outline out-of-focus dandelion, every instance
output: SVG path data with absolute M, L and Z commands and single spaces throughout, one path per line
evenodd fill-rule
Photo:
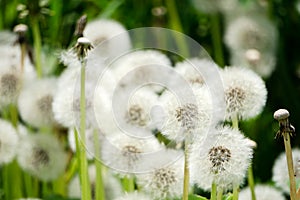
M 105 199 L 110 200 L 108 199 L 113 199 L 120 196 L 122 193 L 122 187 L 118 179 L 111 174 L 110 171 L 102 171 L 102 175 L 104 184 L 105 195 Z M 68 186 L 68 197 L 75 198 L 80 198 L 81 196 L 81 192 L 80 185 L 79 176 L 75 176 L 71 181 Z M 89 181 L 90 179 L 91 185 L 91 189 L 92 199 L 95 199 L 95 194 L 96 186 L 95 188 L 96 182 L 96 170 L 95 165 L 90 165 L 88 169 Z
M 277 189 L 269 185 L 257 184 L 255 187 L 255 193 L 258 199 L 259 200 L 285 200 L 285 198 L 283 194 Z M 239 199 L 242 200 L 251 200 L 251 192 L 249 187 L 242 189 L 239 194 Z
M 152 164 L 148 163 L 153 166 L 153 170 L 150 172 L 139 174 L 137 176 L 137 182 L 140 187 L 141 185 L 142 191 L 151 195 L 155 199 L 175 198 L 181 196 L 183 191 L 183 185 L 184 169 L 183 171 L 184 165 L 183 152 L 174 150 L 170 150 L 166 149 L 168 150 L 161 151 L 158 158 Z M 167 163 L 164 165 L 158 164 L 161 162 Z
M 42 127 L 54 125 L 56 124 L 53 113 L 52 108 L 53 97 L 56 91 L 56 85 L 57 81 L 56 78 L 46 78 L 44 79 L 36 80 L 25 86 L 22 90 L 18 99 L 18 107 L 21 116 L 24 121 L 33 126 L 38 127 Z
M 44 134 L 38 133 L 36 134 L 28 134 L 21 137 L 22 142 L 19 145 L 17 156 L 17 160 L 21 168 L 31 174 L 44 181 L 49 181 L 54 180 L 63 174 L 66 167 L 67 161 L 67 156 L 62 147 L 58 139 L 54 136 L 49 134 Z
M 127 193 L 114 199 L 115 200 L 151 200 L 150 196 L 147 195 L 143 193 L 135 191 L 136 192 Z
M 19 140 L 19 138 L 15 129 L 9 122 L 4 120 L 0 119 L 0 161 L 0 165 L 11 162 L 14 158 L 16 154 L 18 146 Z

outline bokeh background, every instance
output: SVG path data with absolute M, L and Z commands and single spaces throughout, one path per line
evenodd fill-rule
M 128 29 L 143 27 L 163 27 L 182 32 L 195 40 L 203 46 L 217 64 L 223 67 L 230 64 L 230 52 L 224 42 L 224 34 L 226 29 L 228 16 L 219 10 L 202 9 L 198 7 L 204 4 L 205 0 L 194 1 L 190 0 L 148 0 L 144 1 L 138 0 L 47 0 L 0 0 L 0 30 L 12 30 L 16 24 L 23 23 L 29 26 L 28 38 L 29 44 L 33 45 L 33 35 L 31 25 L 34 21 L 38 20 L 42 42 L 42 48 L 49 59 L 50 72 L 59 75 L 65 67 L 58 62 L 57 55 L 58 50 L 68 48 L 74 44 L 74 32 L 77 19 L 85 13 L 89 21 L 100 17 L 114 19 L 120 22 Z M 264 79 L 268 90 L 268 98 L 266 106 L 261 115 L 254 119 L 242 122 L 240 127 L 249 137 L 257 142 L 254 158 L 254 175 L 257 182 L 271 182 L 272 166 L 277 155 L 284 150 L 283 142 L 279 139 L 274 139 L 279 125 L 273 118 L 273 112 L 280 108 L 287 108 L 290 112 L 290 120 L 296 129 L 296 135 L 292 140 L 292 146 L 296 147 L 300 146 L 300 97 L 300 2 L 292 0 L 236 0 L 241 8 L 230 12 L 237 12 L 235 17 L 239 17 L 237 13 L 242 11 L 263 13 L 271 20 L 278 31 L 278 37 L 276 53 L 276 66 L 274 71 L 269 77 Z M 219 0 L 207 0 L 206 3 L 219 4 Z

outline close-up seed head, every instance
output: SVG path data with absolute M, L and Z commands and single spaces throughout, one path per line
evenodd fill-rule
M 210 160 L 212 165 L 211 169 L 213 173 L 217 174 L 225 170 L 224 164 L 225 165 L 230 160 L 231 156 L 231 151 L 225 147 L 221 146 L 217 146 L 210 149 L 209 154 L 208 152 L 209 160 Z

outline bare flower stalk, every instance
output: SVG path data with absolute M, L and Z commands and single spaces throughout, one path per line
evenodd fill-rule
M 18 36 L 18 37 L 15 43 L 18 43 L 20 45 L 21 53 L 21 63 L 20 61 L 21 67 L 21 73 L 23 73 L 24 69 L 24 64 L 26 52 L 26 40 L 25 35 L 28 30 L 28 29 L 27 25 L 23 24 L 19 24 L 14 27 L 14 31 Z
M 190 177 L 188 176 L 190 176 L 189 169 L 189 162 L 188 164 L 189 158 L 189 143 L 190 145 L 188 138 L 186 138 L 185 143 L 184 158 L 185 156 L 184 163 L 184 175 L 183 196 L 183 200 L 188 200 L 189 190 L 189 181 Z
M 92 48 L 92 46 L 89 40 L 85 38 L 81 37 L 77 41 L 75 48 L 77 55 L 78 58 L 81 64 L 81 73 L 80 92 L 81 90 L 80 97 L 80 137 L 79 146 L 78 151 L 79 149 L 80 174 L 80 178 L 82 189 L 82 199 L 86 200 L 90 200 L 91 198 L 91 192 L 89 179 L 88 172 L 88 165 L 86 155 L 85 146 L 85 142 L 86 116 L 86 112 L 85 91 L 85 72 L 86 64 L 87 60 L 86 59 L 88 51 Z
M 278 109 L 274 114 L 274 119 L 278 120 L 280 129 L 277 133 L 276 138 L 282 136 L 284 140 L 285 149 L 289 175 L 290 183 L 290 196 L 291 200 L 296 200 L 296 188 L 295 175 L 293 161 L 291 146 L 290 141 L 290 137 L 294 135 L 295 131 L 294 127 L 290 124 L 288 117 L 289 117 L 289 113 L 287 110 L 283 109 Z

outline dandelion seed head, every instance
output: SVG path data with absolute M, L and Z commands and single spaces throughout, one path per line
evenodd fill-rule
M 17 146 L 19 142 L 19 138 L 16 131 L 12 125 L 7 121 L 0 119 L 0 165 L 5 164 L 11 162 L 14 158 L 16 154 L 16 152 Z
M 25 86 L 21 91 L 18 100 L 18 108 L 20 112 L 21 118 L 27 123 L 35 127 L 42 127 L 54 125 L 58 125 L 54 118 L 54 114 L 52 110 L 52 105 L 54 96 L 57 90 L 57 78 L 45 78 L 43 79 L 35 80 L 25 85 Z
M 55 179 L 59 177 L 64 171 L 67 164 L 67 156 L 58 140 L 55 136 L 47 134 L 41 134 L 37 133 L 33 134 L 22 135 L 22 143 L 20 143 L 17 154 L 17 160 L 21 168 L 25 171 L 41 180 L 46 181 L 50 181 Z
M 260 200 L 275 200 L 273 199 L 280 200 L 284 200 L 286 199 L 282 193 L 277 189 L 271 186 L 267 185 L 260 184 L 256 184 L 255 187 L 255 194 L 259 199 Z M 242 189 L 239 194 L 239 199 L 242 200 L 252 200 L 251 191 L 249 187 L 246 188 Z
M 212 167 L 211 169 L 213 173 L 217 174 L 221 172 L 221 171 L 225 171 L 225 169 L 223 165 L 227 162 L 229 162 L 230 158 L 231 158 L 231 154 L 230 150 L 222 146 L 218 146 L 216 147 L 212 147 L 209 151 L 208 155 L 209 157 L 210 162 L 211 160 Z
M 153 163 L 153 171 L 146 173 L 137 175 L 137 182 L 140 187 L 141 185 L 141 190 L 150 195 L 155 199 L 176 198 L 182 195 L 183 186 L 182 182 L 183 182 L 183 156 L 181 151 L 171 150 L 166 150 L 159 152 L 160 158 L 158 159 L 170 161 L 163 165 L 158 165 L 158 163 Z
M 242 16 L 231 21 L 228 26 L 225 35 L 225 44 L 230 48 L 235 51 L 245 50 L 252 49 L 256 49 L 260 51 L 274 51 L 276 44 L 277 36 L 275 26 L 264 16 L 260 15 L 252 16 Z
M 151 200 L 150 196 L 147 195 L 143 193 L 135 191 L 136 192 L 127 193 L 119 197 L 114 199 L 115 200 Z
M 289 194 L 290 190 L 289 181 L 288 170 L 287 165 L 286 156 L 284 152 L 280 153 L 282 154 L 279 154 L 274 163 L 272 171 L 272 179 L 276 186 L 282 189 L 285 193 Z M 296 148 L 293 148 L 292 150 L 293 158 L 293 162 L 294 166 L 293 166 L 295 174 L 296 187 L 299 188 L 300 184 L 300 179 L 298 167 L 298 160 L 300 160 L 300 149 Z
M 226 119 L 230 120 L 235 117 L 242 119 L 248 119 L 260 114 L 260 113 L 265 105 L 267 96 L 267 92 L 265 84 L 261 78 L 256 74 L 252 71 L 248 69 L 239 67 L 226 67 L 221 73 L 223 79 L 226 107 Z
M 223 127 L 217 127 L 212 133 L 207 136 L 207 139 L 203 142 L 198 143 L 197 141 L 193 144 L 190 150 L 190 170 L 192 182 L 196 184 L 201 188 L 205 190 L 210 190 L 213 182 L 219 187 L 225 191 L 232 190 L 234 185 L 240 185 L 243 183 L 246 173 L 251 161 L 253 150 L 249 143 L 247 138 L 245 138 L 239 130 L 233 129 L 227 126 Z

